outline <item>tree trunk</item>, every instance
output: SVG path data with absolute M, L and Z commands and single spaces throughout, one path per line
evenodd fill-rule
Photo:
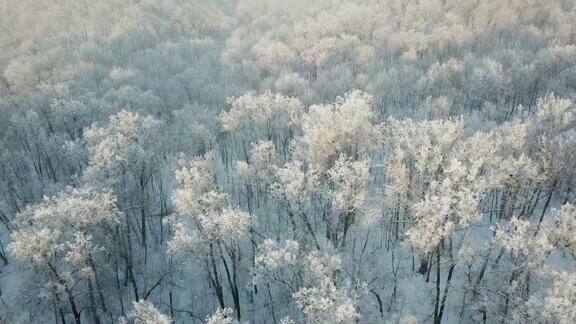
M 439 316 L 440 298 L 440 283 L 441 279 L 440 270 L 440 246 L 438 246 L 436 252 L 436 284 L 436 295 L 435 299 L 434 320 L 434 324 L 440 324 L 441 320 Z

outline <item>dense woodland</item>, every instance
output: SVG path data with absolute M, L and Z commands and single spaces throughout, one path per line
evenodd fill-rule
M 0 322 L 11 323 L 367 323 L 457 323 L 534 322 L 575 323 L 576 313 L 576 0 L 321 0 L 0 0 Z

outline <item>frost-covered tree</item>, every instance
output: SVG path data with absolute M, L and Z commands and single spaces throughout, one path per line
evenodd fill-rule
M 98 322 L 100 314 L 99 307 L 106 311 L 106 302 L 101 289 L 105 283 L 101 281 L 107 277 L 101 272 L 107 272 L 105 261 L 114 250 L 115 233 L 122 216 L 116 205 L 116 199 L 110 191 L 101 191 L 90 188 L 69 189 L 36 205 L 29 207 L 18 216 L 18 224 L 11 237 L 10 250 L 15 259 L 23 266 L 30 265 L 28 274 L 34 282 L 30 288 L 31 298 L 39 303 L 53 303 L 62 321 L 66 321 L 67 314 L 71 312 L 75 321 L 81 322 L 83 310 L 87 310 L 91 319 Z
M 127 318 L 122 319 L 125 323 L 144 324 L 167 324 L 172 323 L 171 319 L 167 316 L 163 314 L 151 303 L 144 300 L 133 303 L 133 310 L 128 314 Z
M 176 177 L 179 182 L 179 186 L 174 195 L 174 200 L 178 213 L 170 219 L 174 229 L 173 236 L 169 243 L 169 247 L 172 252 L 181 252 L 201 261 L 204 265 L 221 308 L 225 308 L 225 303 L 221 278 L 222 270 L 226 273 L 227 282 L 230 290 L 237 318 L 241 319 L 241 268 L 244 261 L 241 244 L 249 235 L 253 220 L 251 215 L 239 209 L 231 207 L 227 194 L 219 190 L 215 182 L 215 155 L 209 155 L 189 162 L 182 161 Z
M 292 298 L 304 315 L 307 321 L 316 323 L 329 322 L 346 323 L 355 321 L 361 317 L 358 311 L 358 294 L 362 293 L 359 287 L 354 287 L 351 282 L 345 280 L 341 277 L 342 261 L 338 255 L 331 255 L 317 251 L 305 252 L 298 242 L 287 239 L 283 244 L 267 238 L 261 247 L 261 252 L 256 256 L 255 265 L 255 278 L 256 282 L 270 281 L 276 284 L 284 286 L 292 291 Z

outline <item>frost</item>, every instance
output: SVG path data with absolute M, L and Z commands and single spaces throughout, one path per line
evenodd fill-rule
M 167 316 L 163 314 L 150 302 L 143 300 L 133 303 L 133 310 L 129 313 L 127 317 L 130 323 L 139 324 L 169 324 L 173 321 Z

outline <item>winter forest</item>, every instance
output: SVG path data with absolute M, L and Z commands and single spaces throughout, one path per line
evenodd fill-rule
M 130 324 L 206 323 L 575 323 L 576 315 L 576 0 L 0 0 L 0 323 L 119 323 Z

